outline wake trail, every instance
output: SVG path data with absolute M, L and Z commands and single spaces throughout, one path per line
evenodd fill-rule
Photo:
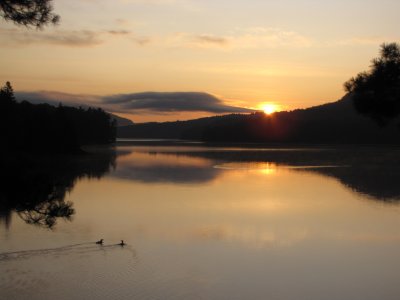
M 73 253 L 76 254 L 84 254 L 93 252 L 104 251 L 114 249 L 120 249 L 122 248 L 126 251 L 132 252 L 133 257 L 137 256 L 136 255 L 136 251 L 126 244 L 123 248 L 119 244 L 103 245 L 98 245 L 94 242 L 88 242 L 84 243 L 81 243 L 63 246 L 62 247 L 50 248 L 39 249 L 7 252 L 0 253 L 0 262 L 10 261 L 11 260 L 26 259 L 31 258 L 35 256 L 52 255 L 65 255 Z
M 10 252 L 6 252 L 0 253 L 0 262 L 12 259 L 25 258 L 27 258 L 36 255 L 42 255 L 47 254 L 58 253 L 66 251 L 75 249 L 79 250 L 90 249 L 98 249 L 99 247 L 97 244 L 96 246 L 94 242 L 87 242 L 85 243 L 81 243 L 69 245 L 53 248 L 49 248 L 29 250 L 16 251 Z M 92 244 L 94 245 L 91 247 L 81 247 L 87 245 L 89 245 Z M 108 247 L 106 246 L 101 246 L 104 247 Z

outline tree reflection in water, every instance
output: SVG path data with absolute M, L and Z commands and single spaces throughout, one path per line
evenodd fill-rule
M 120 160 L 119 168 L 111 175 L 118 178 L 146 183 L 203 184 L 216 179 L 223 173 L 221 169 L 214 168 L 215 164 L 252 162 L 259 163 L 272 163 L 279 167 L 292 168 L 294 172 L 309 172 L 337 179 L 340 183 L 355 192 L 366 196 L 370 199 L 386 203 L 400 203 L 400 186 L 397 181 L 400 176 L 400 148 L 369 147 L 317 148 L 311 149 L 303 148 L 258 150 L 254 149 L 219 149 L 209 148 L 179 151 L 174 146 L 167 150 L 154 148 L 143 153 L 152 154 L 152 159 L 146 162 L 146 156 L 133 152 L 132 148 L 121 148 L 118 153 L 119 157 L 125 156 L 129 159 Z M 65 200 L 66 193 L 72 190 L 78 180 L 84 178 L 100 178 L 115 168 L 116 154 L 114 150 L 103 148 L 85 155 L 55 156 L 51 157 L 37 156 L 3 157 L 0 161 L 0 221 L 8 228 L 11 220 L 12 212 L 16 212 L 26 223 L 52 229 L 59 219 L 70 220 L 75 212 L 72 203 Z M 190 158 L 184 163 L 177 164 L 171 157 Z
M 86 154 L 79 155 L 35 156 L 28 155 L 8 156 L 2 158 L 0 164 L 1 173 L 0 176 L 0 219 L 5 225 L 7 229 L 10 224 L 12 211 L 15 211 L 26 223 L 52 229 L 57 223 L 58 219 L 70 220 L 75 213 L 73 203 L 65 200 L 66 194 L 71 191 L 78 180 L 84 178 L 100 178 L 109 172 L 111 168 L 115 168 L 115 150 L 105 148 Z
M 303 147 L 269 148 L 265 149 L 243 148 L 232 149 L 225 147 L 216 148 L 210 147 L 204 147 L 202 151 L 186 147 L 184 151 L 176 151 L 174 147 L 161 149 L 160 151 L 153 150 L 154 154 L 209 160 L 209 164 L 205 164 L 201 167 L 197 166 L 192 168 L 179 166 L 174 167 L 174 172 L 163 172 L 163 165 L 152 164 L 148 166 L 127 164 L 121 165 L 113 175 L 119 177 L 137 181 L 150 182 L 157 182 L 161 181 L 179 183 L 192 183 L 197 182 L 202 183 L 213 180 L 220 175 L 220 171 L 210 167 L 214 164 L 235 163 L 270 163 L 280 167 L 293 169 L 293 172 L 306 172 L 334 178 L 346 187 L 357 193 L 365 196 L 369 199 L 385 203 L 400 203 L 400 185 L 397 181 L 400 177 L 400 147 L 387 147 L 359 146 L 355 147 L 347 146 L 335 147 Z
M 57 221 L 57 218 L 61 218 L 65 220 L 70 220 L 75 211 L 73 207 L 73 203 L 68 201 L 67 202 L 62 199 L 54 199 L 39 203 L 34 207 L 25 209 L 21 211 L 17 210 L 18 215 L 28 224 L 38 225 L 44 227 L 53 228 Z

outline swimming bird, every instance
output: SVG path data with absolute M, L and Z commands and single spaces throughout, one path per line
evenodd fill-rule
M 121 242 L 117 245 L 124 246 L 126 245 L 122 239 Z
M 95 243 L 101 245 L 103 244 L 103 239 L 100 239 L 100 240 Z

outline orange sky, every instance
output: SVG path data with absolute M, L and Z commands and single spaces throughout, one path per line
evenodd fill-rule
M 332 2 L 307 0 L 262 1 L 258 0 L 237 1 L 213 0 L 120 0 L 116 1 L 98 0 L 85 1 L 71 0 L 59 0 L 54 2 L 55 10 L 62 18 L 59 27 L 50 26 L 41 31 L 23 28 L 1 21 L 0 38 L 1 63 L 0 82 L 11 81 L 16 91 L 25 92 L 51 91 L 69 94 L 75 99 L 77 94 L 81 102 L 104 107 L 103 96 L 132 95 L 143 92 L 201 92 L 210 94 L 226 106 L 259 109 L 263 103 L 274 103 L 282 109 L 302 108 L 337 100 L 344 95 L 342 84 L 351 77 L 368 68 L 370 60 L 377 55 L 380 43 L 399 40 L 399 21 L 397 13 L 400 9 L 400 2 L 389 0 L 340 0 Z M 138 105 L 126 102 L 123 106 L 111 108 L 116 112 L 139 122 L 183 119 L 218 114 L 215 110 L 172 108 L 154 107 L 150 109 L 143 103 L 152 99 L 140 99 L 143 109 L 137 109 Z M 70 101 L 65 96 L 63 101 Z

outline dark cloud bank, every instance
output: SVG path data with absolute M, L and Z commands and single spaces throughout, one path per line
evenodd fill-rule
M 140 110 L 144 110 L 158 112 L 181 112 L 198 111 L 216 113 L 229 113 L 250 112 L 251 110 L 243 108 L 226 105 L 219 99 L 207 93 L 193 92 L 147 92 L 143 93 L 122 94 L 104 97 L 103 102 L 109 105 L 117 105 L 122 108 L 131 111 Z
M 16 94 L 18 100 L 24 100 L 35 103 L 47 103 L 55 105 L 61 102 L 65 105 L 80 106 L 97 106 L 111 112 L 119 112 L 139 114 L 148 113 L 162 113 L 185 112 L 206 112 L 218 114 L 225 113 L 244 113 L 253 112 L 250 109 L 227 105 L 220 99 L 210 94 L 197 92 L 151 92 L 124 94 L 118 94 L 107 96 L 79 95 L 56 92 L 41 91 L 43 92 L 20 92 Z

